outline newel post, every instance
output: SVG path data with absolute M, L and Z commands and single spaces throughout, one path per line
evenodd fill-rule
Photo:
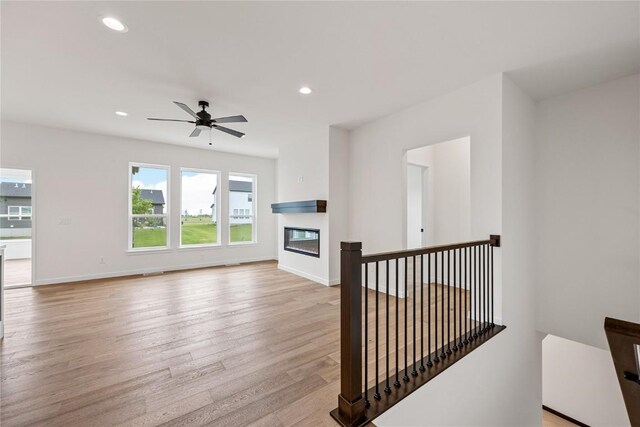
M 341 299 L 340 319 L 341 323 L 341 391 L 338 397 L 338 414 L 342 425 L 356 425 L 364 418 L 365 404 L 362 394 L 362 294 L 362 242 L 341 242 L 341 283 L 340 287 Z

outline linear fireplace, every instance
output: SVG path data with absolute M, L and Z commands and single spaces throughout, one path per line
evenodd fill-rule
M 284 227 L 284 250 L 315 257 L 320 257 L 320 230 L 318 229 L 295 228 L 291 227 Z

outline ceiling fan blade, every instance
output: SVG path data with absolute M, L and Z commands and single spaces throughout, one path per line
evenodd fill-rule
M 160 121 L 165 121 L 180 122 L 195 123 L 195 121 L 184 120 L 170 119 L 152 118 L 147 118 L 147 120 Z
M 196 119 L 200 119 L 199 118 L 194 111 L 187 106 L 186 104 L 174 101 L 174 105 L 175 104 L 189 114 Z
M 218 130 L 229 134 L 240 138 L 244 136 L 245 135 L 244 133 L 240 132 L 224 127 L 213 124 L 212 127 Z
M 189 136 L 190 137 L 196 137 L 200 135 L 201 131 L 201 129 L 196 127 L 193 131 Z
M 247 120 L 244 116 L 240 115 L 236 115 L 238 116 L 233 116 L 218 118 L 212 119 L 213 124 L 214 123 L 226 123 L 243 122 L 247 122 Z

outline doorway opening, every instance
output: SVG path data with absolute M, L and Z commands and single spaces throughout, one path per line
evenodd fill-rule
M 4 245 L 4 283 L 4 287 L 28 286 L 32 284 L 32 273 L 33 267 L 32 260 L 34 211 L 33 207 L 33 186 L 31 170 L 0 168 L 0 245 Z
M 470 136 L 457 139 L 425 146 L 407 151 L 405 158 L 406 180 L 406 219 L 405 240 L 407 249 L 470 241 L 471 178 L 470 161 Z

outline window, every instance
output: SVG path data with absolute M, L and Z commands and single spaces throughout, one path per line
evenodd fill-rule
M 32 199 L 32 183 L 30 170 L 2 168 L 0 168 L 0 240 L 27 240 L 32 238 L 32 222 L 33 218 Z M 18 277 L 19 280 L 12 283 L 7 276 L 7 285 L 25 283 L 24 279 L 27 279 L 26 283 L 30 283 L 32 278 L 28 274 L 28 278 Z M 27 258 L 31 258 L 31 252 L 29 249 Z
M 233 173 L 229 173 L 229 240 L 230 244 L 252 243 L 257 241 L 256 236 L 257 236 L 255 223 L 256 215 L 256 183 L 257 179 L 256 175 Z
M 181 215 L 180 242 L 181 246 L 209 246 L 219 244 L 219 192 L 218 186 L 219 180 L 219 172 L 182 168 L 181 173 Z
M 8 220 L 31 220 L 31 206 L 8 206 Z
M 129 199 L 129 250 L 161 249 L 169 246 L 168 238 L 169 184 L 168 186 L 169 167 L 165 166 L 138 164 L 130 164 L 129 171 L 130 184 Z
M 8 209 L 8 219 L 11 220 L 19 220 L 19 207 L 17 206 L 9 206 Z

